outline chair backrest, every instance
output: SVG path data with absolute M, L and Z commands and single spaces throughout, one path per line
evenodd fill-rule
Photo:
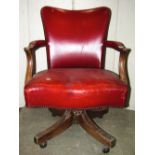
M 107 38 L 108 31 L 111 15 L 111 10 L 106 7 L 102 7 L 84 10 L 68 10 L 51 7 L 46 6 L 41 9 L 41 13 L 42 21 L 44 29 L 46 44 L 47 53 L 48 67 L 51 68 L 79 67 L 96 68 L 101 68 L 104 60 L 105 50 L 104 43 Z

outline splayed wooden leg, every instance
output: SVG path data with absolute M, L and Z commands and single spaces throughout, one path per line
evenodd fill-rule
M 43 144 L 47 142 L 47 140 L 48 140 L 56 136 L 64 131 L 72 125 L 73 119 L 73 114 L 70 110 L 66 110 L 62 117 L 61 116 L 60 120 L 50 127 L 43 131 L 37 134 L 34 138 L 35 143 L 40 145 L 41 147 L 42 145 Z
M 77 118 L 79 122 L 79 123 L 84 130 L 85 130 L 92 136 L 97 140 L 102 143 L 102 144 L 107 146 L 109 147 L 113 147 L 115 145 L 116 141 L 116 139 L 108 133 L 99 127 L 87 114 L 85 110 L 80 114 L 82 115 L 78 115 L 78 118 Z

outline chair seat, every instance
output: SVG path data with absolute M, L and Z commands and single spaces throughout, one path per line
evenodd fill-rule
M 45 70 L 38 73 L 26 84 L 24 91 L 25 95 L 26 103 L 28 107 L 43 107 L 56 108 L 71 109 L 69 108 L 78 109 L 85 109 L 98 108 L 106 106 L 117 107 L 125 107 L 125 101 L 127 97 L 128 87 L 124 82 L 120 80 L 118 75 L 112 72 L 104 70 L 98 69 L 82 69 L 78 68 L 76 69 L 66 69 L 60 68 L 56 69 Z

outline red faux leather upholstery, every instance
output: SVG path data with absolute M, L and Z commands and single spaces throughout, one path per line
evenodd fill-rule
M 60 69 L 53 69 L 47 70 L 40 72 L 34 76 L 32 80 L 25 86 L 25 96 L 26 102 L 28 107 L 36 107 L 40 106 L 60 108 L 88 109 L 89 108 L 108 106 L 117 107 L 124 107 L 128 89 L 128 87 L 123 81 L 119 80 L 119 76 L 109 71 L 98 69 L 64 69 L 58 68 Z
M 42 20 L 45 34 L 47 54 L 48 60 L 48 67 L 51 68 L 77 67 L 99 68 L 103 65 L 105 47 L 104 44 L 107 38 L 108 31 L 110 19 L 111 17 L 111 13 L 110 9 L 106 7 L 102 7 L 93 9 L 83 10 L 67 10 L 50 7 L 44 7 L 41 11 Z

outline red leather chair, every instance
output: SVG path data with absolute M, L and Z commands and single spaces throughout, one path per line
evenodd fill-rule
M 111 14 L 111 10 L 106 7 L 102 7 L 84 10 L 67 10 L 51 7 L 43 7 L 41 10 L 41 14 L 45 36 L 45 40 L 32 41 L 25 50 L 28 60 L 25 84 L 24 92 L 27 107 L 42 107 L 53 108 L 66 111 L 62 115 L 61 119 L 52 126 L 36 135 L 34 139 L 36 144 L 38 144 L 42 147 L 46 146 L 48 140 L 59 134 L 72 125 L 73 119 L 77 119 L 82 128 L 86 130 L 91 135 L 105 146 L 103 151 L 108 152 L 110 147 L 114 146 L 116 142 L 115 138 L 106 132 L 97 125 L 88 114 L 88 111 L 94 109 L 99 109 L 113 107 L 121 108 L 125 107 L 129 89 L 128 79 L 126 65 L 127 57 L 130 50 L 125 47 L 122 43 L 113 41 L 107 41 L 107 37 Z M 120 52 L 119 67 L 119 75 L 105 69 L 104 68 L 106 47 L 115 49 Z M 35 51 L 41 47 L 46 47 L 48 67 L 48 69 L 35 74 Z

